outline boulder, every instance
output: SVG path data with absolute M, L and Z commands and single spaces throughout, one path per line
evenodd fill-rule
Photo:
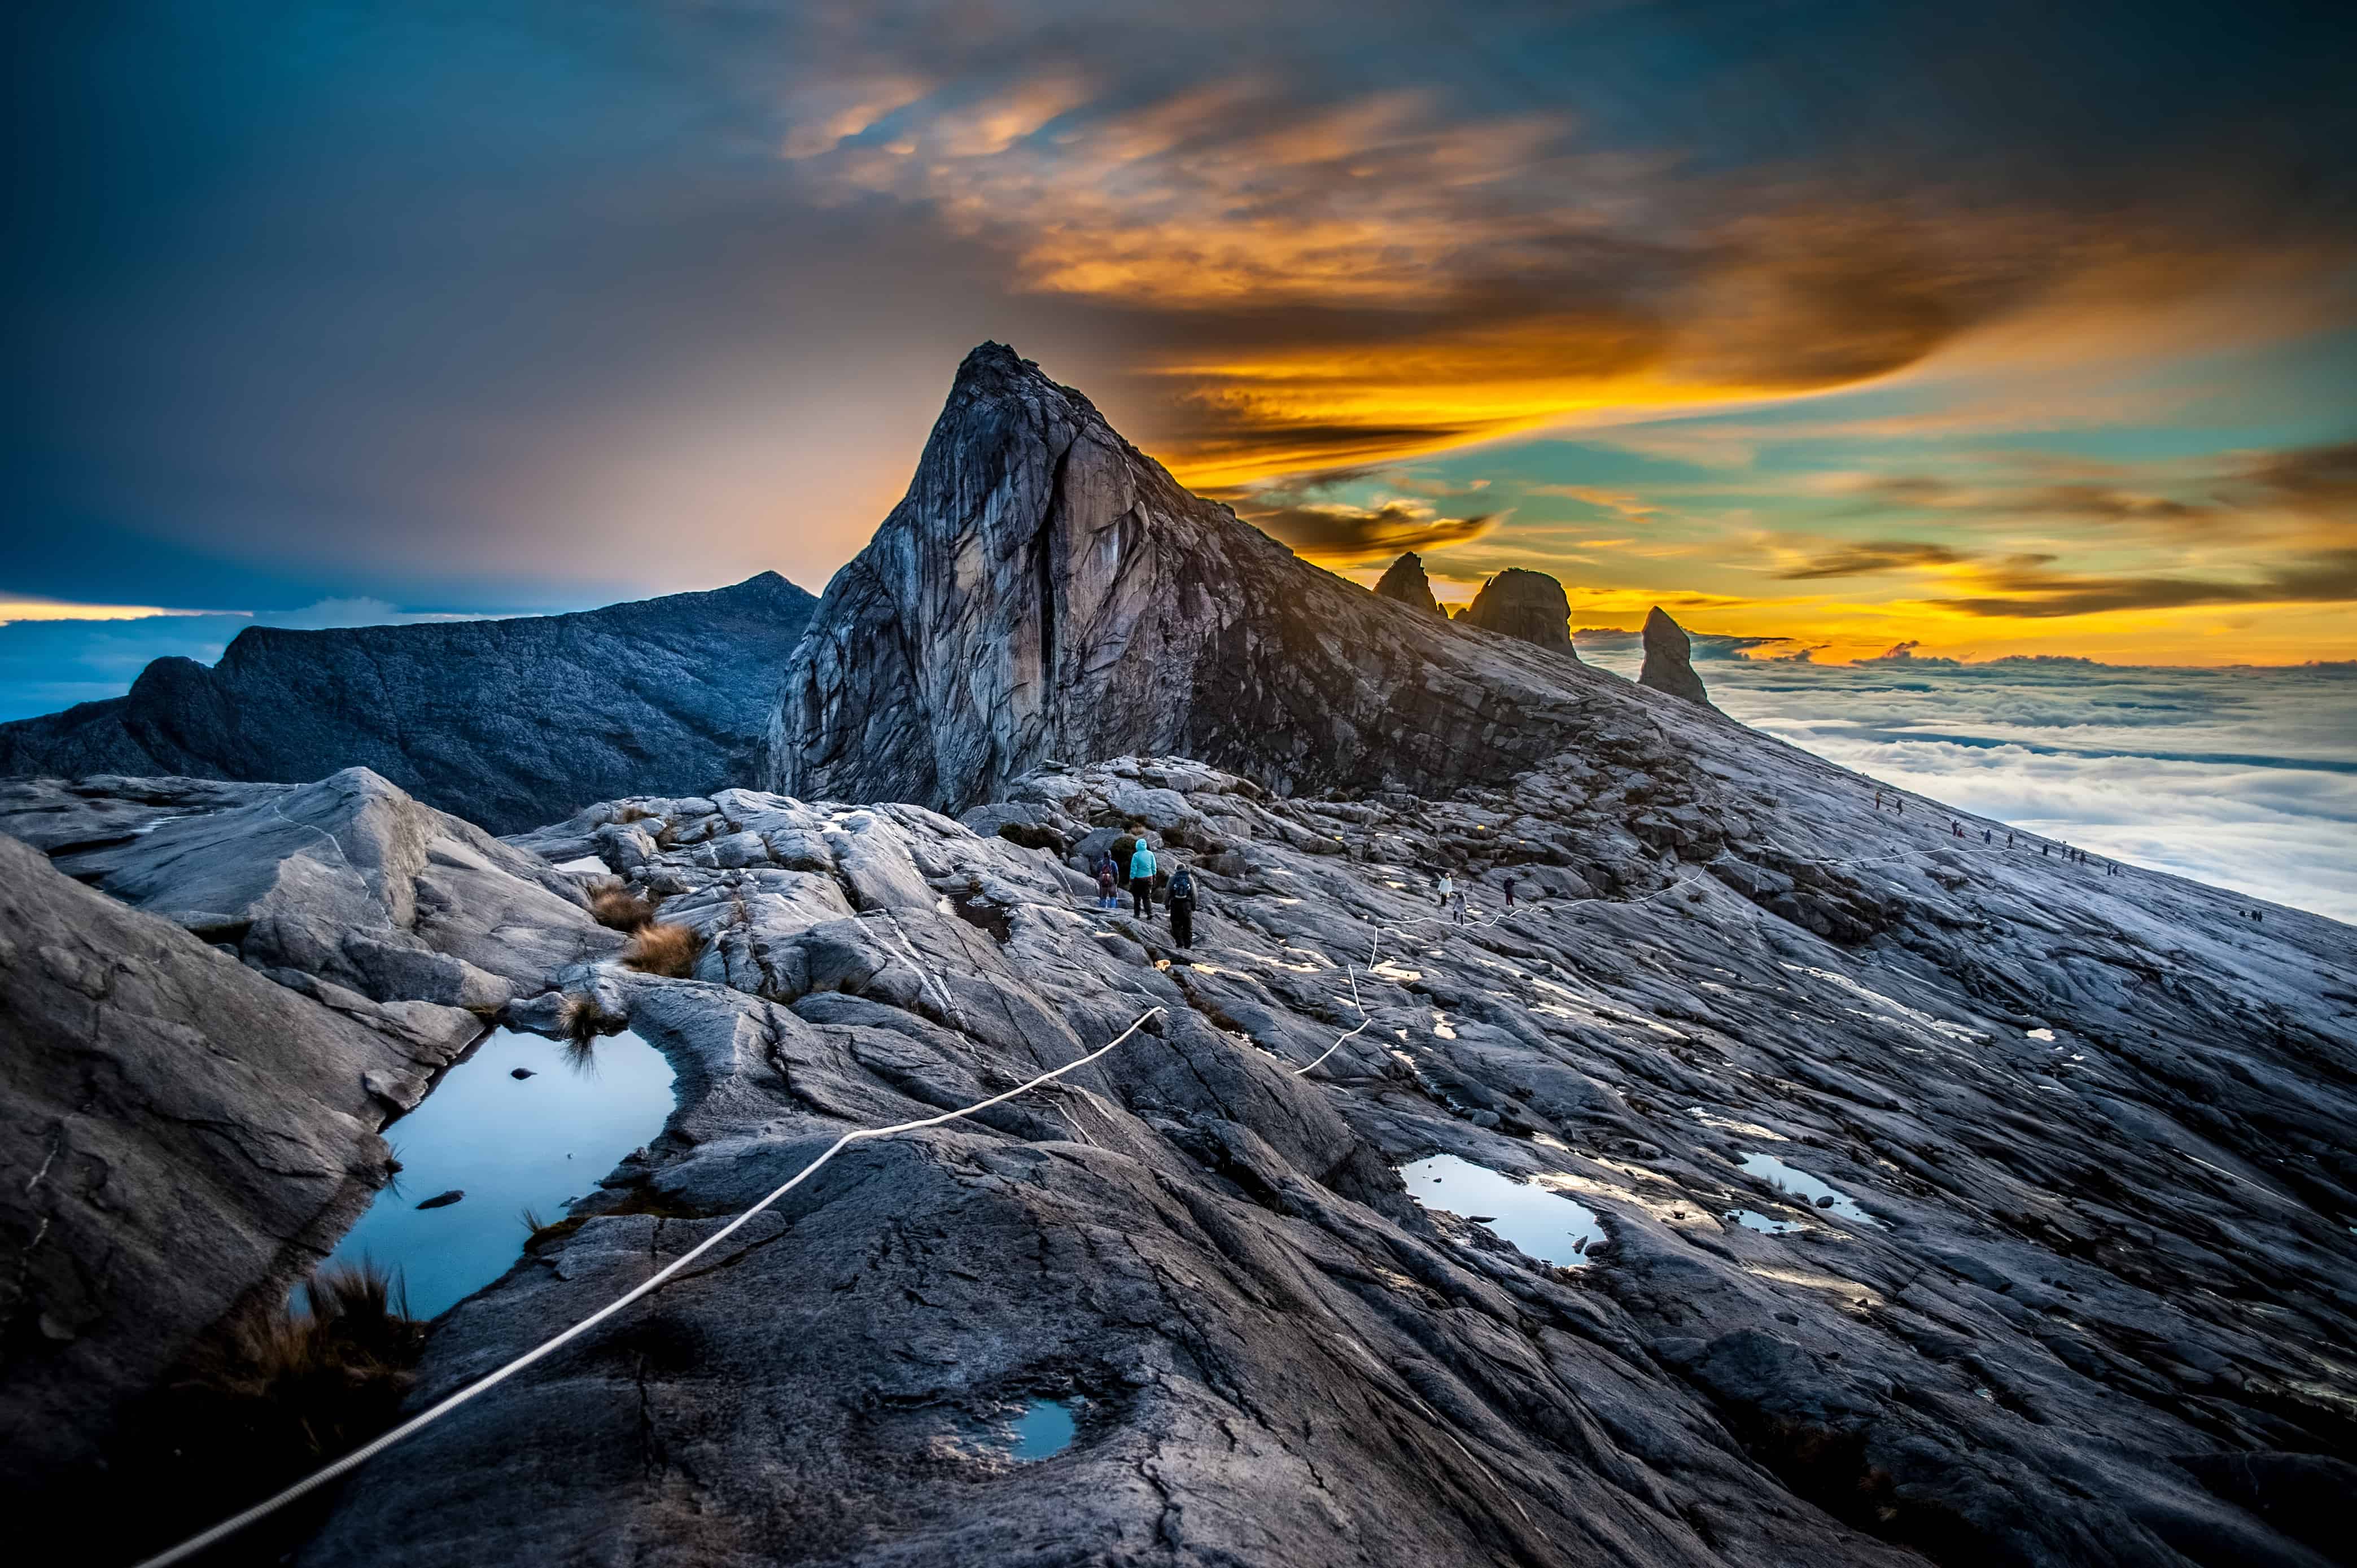
M 1703 682 L 1692 667 L 1690 639 L 1683 628 L 1658 606 L 1651 607 L 1643 626 L 1644 659 L 1639 684 L 1708 706 L 1709 699 Z
M 487 1014 L 544 987 L 555 970 L 617 950 L 623 939 L 595 925 L 575 885 L 539 857 L 501 843 L 473 825 L 425 806 L 367 768 L 351 768 L 308 786 L 216 786 L 235 792 L 108 843 L 60 851 L 60 867 L 126 902 L 233 948 L 255 968 L 300 972 L 384 1003 L 424 1002 Z M 0 831 L 21 820 L 44 818 L 41 791 L 0 789 Z M 117 780 L 117 789 L 135 796 L 154 781 Z
M 1576 657 L 1568 628 L 1569 606 L 1560 582 L 1549 575 L 1519 568 L 1507 568 L 1489 579 L 1461 618 L 1463 624 L 1514 638 L 1549 650 Z

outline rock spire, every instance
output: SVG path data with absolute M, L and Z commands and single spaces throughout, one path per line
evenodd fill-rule
M 1444 618 L 1446 614 L 1433 594 L 1420 556 L 1414 551 L 1400 555 L 1387 570 L 1374 589 L 1378 596 L 1392 599 Z
M 1658 606 L 1652 607 L 1643 626 L 1644 660 L 1639 683 L 1708 706 L 1708 693 L 1691 663 L 1691 639 L 1679 624 Z

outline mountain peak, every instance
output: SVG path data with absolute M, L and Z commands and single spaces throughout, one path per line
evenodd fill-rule
M 904 799 L 954 811 L 985 800 L 1047 757 L 1182 753 L 1250 776 L 1280 791 L 1340 787 L 1449 788 L 1535 766 L 1588 725 L 1611 732 L 1635 717 L 1595 710 L 1617 700 L 1583 682 L 1576 661 L 1467 634 L 1436 616 L 1405 619 L 1183 487 L 1111 428 L 1091 403 L 997 343 L 968 353 L 904 499 L 829 587 L 783 678 L 769 736 L 769 787 L 804 798 Z M 1568 644 L 1561 587 L 1533 573 L 1554 595 L 1558 655 Z

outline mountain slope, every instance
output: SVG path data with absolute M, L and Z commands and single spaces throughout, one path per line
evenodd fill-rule
M 1114 431 L 1090 402 L 1000 345 L 987 343 L 966 357 L 908 492 L 866 549 L 832 581 L 783 679 L 770 736 L 768 786 L 794 794 L 914 800 L 949 811 L 973 806 L 1041 761 L 1147 751 L 1185 754 L 1250 776 L 1285 794 L 1340 785 L 1430 789 L 1507 778 L 1568 746 L 1609 749 L 1646 733 L 1645 702 L 1620 681 L 1583 669 L 1567 644 L 1555 653 L 1410 609 L 1308 564 L 1219 505 L 1192 495 Z
M 693 794 L 749 777 L 774 687 L 772 672 L 799 639 L 816 600 L 774 573 L 731 586 L 552 617 L 308 631 L 253 627 L 240 634 L 212 668 L 178 657 L 150 663 L 126 696 L 0 725 L 0 775 L 174 775 L 260 782 L 307 782 L 353 766 L 367 767 L 425 801 L 502 833 L 539 825 L 592 800 L 630 793 Z

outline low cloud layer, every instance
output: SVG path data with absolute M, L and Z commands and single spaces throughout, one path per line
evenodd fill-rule
M 2064 659 L 2012 659 L 1978 664 L 1905 658 L 1849 666 L 1783 661 L 1717 663 L 1707 676 L 1714 702 L 1733 716 L 1863 774 L 2104 855 L 2357 922 L 2357 665 L 2279 669 L 2139 669 Z M 1580 640 L 1583 656 L 1627 676 L 1637 673 L 1636 650 Z

